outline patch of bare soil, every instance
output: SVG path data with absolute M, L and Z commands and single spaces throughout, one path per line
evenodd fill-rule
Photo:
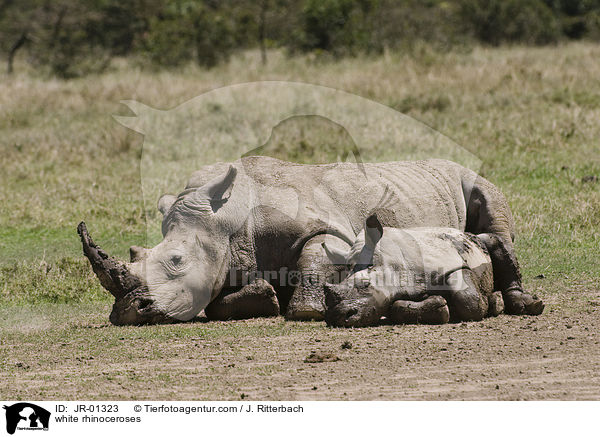
M 0 396 L 6 398 L 69 399 L 98 399 L 313 400 L 416 400 L 464 399 L 469 400 L 600 399 L 600 303 L 600 291 L 546 298 L 548 309 L 542 316 L 502 316 L 475 322 L 436 326 L 414 325 L 351 329 L 329 329 L 322 323 L 284 322 L 281 318 L 187 324 L 181 326 L 201 333 L 215 331 L 221 334 L 179 338 L 175 335 L 162 339 L 143 339 L 144 327 L 123 331 L 111 325 L 73 328 L 81 334 L 43 353 L 36 344 L 2 344 L 2 352 L 12 357 L 3 363 L 12 367 Z M 87 336 L 99 332 L 106 334 L 95 342 L 106 346 L 85 346 Z
M 335 362 L 341 360 L 338 356 L 333 353 L 329 352 L 320 352 L 312 351 L 304 360 L 305 363 L 314 363 L 331 362 Z

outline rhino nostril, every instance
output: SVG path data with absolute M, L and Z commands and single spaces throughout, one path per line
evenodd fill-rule
M 152 303 L 152 301 L 148 299 L 140 299 L 139 298 L 137 308 L 138 306 L 138 310 L 143 310 L 150 306 Z
M 352 308 L 348 310 L 347 309 L 346 315 L 346 319 L 348 319 L 359 312 L 358 311 L 356 308 Z

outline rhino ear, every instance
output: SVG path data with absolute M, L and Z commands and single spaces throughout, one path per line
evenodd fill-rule
M 216 212 L 227 200 L 233 186 L 234 181 L 237 175 L 237 169 L 231 165 L 225 175 L 219 176 L 213 179 L 204 185 L 198 188 L 194 197 L 195 201 L 201 204 L 210 204 L 213 212 Z
M 159 200 L 157 205 L 158 209 L 163 216 L 167 213 L 173 204 L 175 202 L 176 198 L 174 195 L 166 194 L 162 196 L 161 196 Z
M 365 232 L 365 246 L 370 249 L 373 250 L 378 242 L 381 238 L 383 234 L 383 227 L 376 214 L 372 214 L 365 220 L 365 224 L 364 228 Z
M 322 241 L 321 245 L 330 261 L 334 264 L 339 265 L 347 265 L 347 253 L 345 253 L 340 250 L 333 248 L 328 247 L 326 243 Z

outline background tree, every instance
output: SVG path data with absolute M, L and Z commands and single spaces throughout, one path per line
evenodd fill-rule
M 133 57 L 155 66 L 173 68 L 191 61 L 208 68 L 227 60 L 233 52 L 250 48 L 259 48 L 262 62 L 266 64 L 268 47 L 286 47 L 291 54 L 299 51 L 325 53 L 337 56 L 350 56 L 381 51 L 385 49 L 409 50 L 423 42 L 436 48 L 446 50 L 458 45 L 473 44 L 547 44 L 566 39 L 600 39 L 600 0 L 257 0 L 88 0 L 0 0 L 0 55 L 5 60 L 7 72 L 13 73 L 16 58 L 25 59 L 38 70 L 64 78 L 74 77 L 100 71 L 108 67 L 113 56 Z

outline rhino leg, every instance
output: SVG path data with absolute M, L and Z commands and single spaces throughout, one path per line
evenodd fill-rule
M 403 300 L 396 300 L 392 305 L 389 312 L 389 317 L 393 324 L 444 324 L 449 322 L 449 309 L 446 300 L 440 296 L 431 296 L 424 300 L 419 302 Z
M 290 320 L 325 320 L 325 300 L 324 283 L 329 281 L 334 282 L 339 282 L 339 273 L 345 267 L 332 265 L 325 255 L 321 243 L 325 241 L 332 246 L 340 243 L 345 244 L 339 239 L 330 235 L 318 235 L 309 240 L 304 246 L 301 254 L 297 263 L 297 270 L 300 277 L 295 287 L 286 312 L 286 318 Z
M 506 314 L 524 314 L 539 315 L 543 310 L 544 306 L 541 300 L 523 290 L 520 270 L 513 246 L 514 234 L 514 224 L 511 212 L 505 197 L 498 188 L 482 177 L 477 177 L 470 190 L 465 190 L 465 198 L 467 206 L 467 216 L 466 231 L 476 234 L 485 234 L 482 239 L 488 249 L 492 262 L 494 278 L 494 289 L 502 291 Z
M 486 247 L 490 255 L 492 261 L 494 276 L 494 289 L 502 292 L 504 307 L 507 314 L 512 314 L 517 315 L 521 314 L 538 315 L 543 312 L 544 306 L 543 301 L 536 296 L 524 291 L 521 284 L 521 277 L 518 263 L 514 254 L 512 242 L 508 241 L 497 234 L 480 234 L 479 237 Z
M 456 284 L 456 289 L 450 291 L 448 302 L 450 313 L 451 321 L 477 321 L 481 320 L 487 315 L 489 305 L 487 296 L 482 293 L 478 284 L 476 284 L 477 278 L 473 271 L 466 269 L 461 269 L 451 274 L 448 279 L 449 283 Z
M 238 290 L 228 294 L 220 295 L 207 306 L 205 313 L 209 320 L 235 320 L 252 318 L 257 317 L 274 317 L 280 314 L 280 308 L 275 291 L 271 285 L 263 279 L 259 279 L 250 284 L 245 286 Z

